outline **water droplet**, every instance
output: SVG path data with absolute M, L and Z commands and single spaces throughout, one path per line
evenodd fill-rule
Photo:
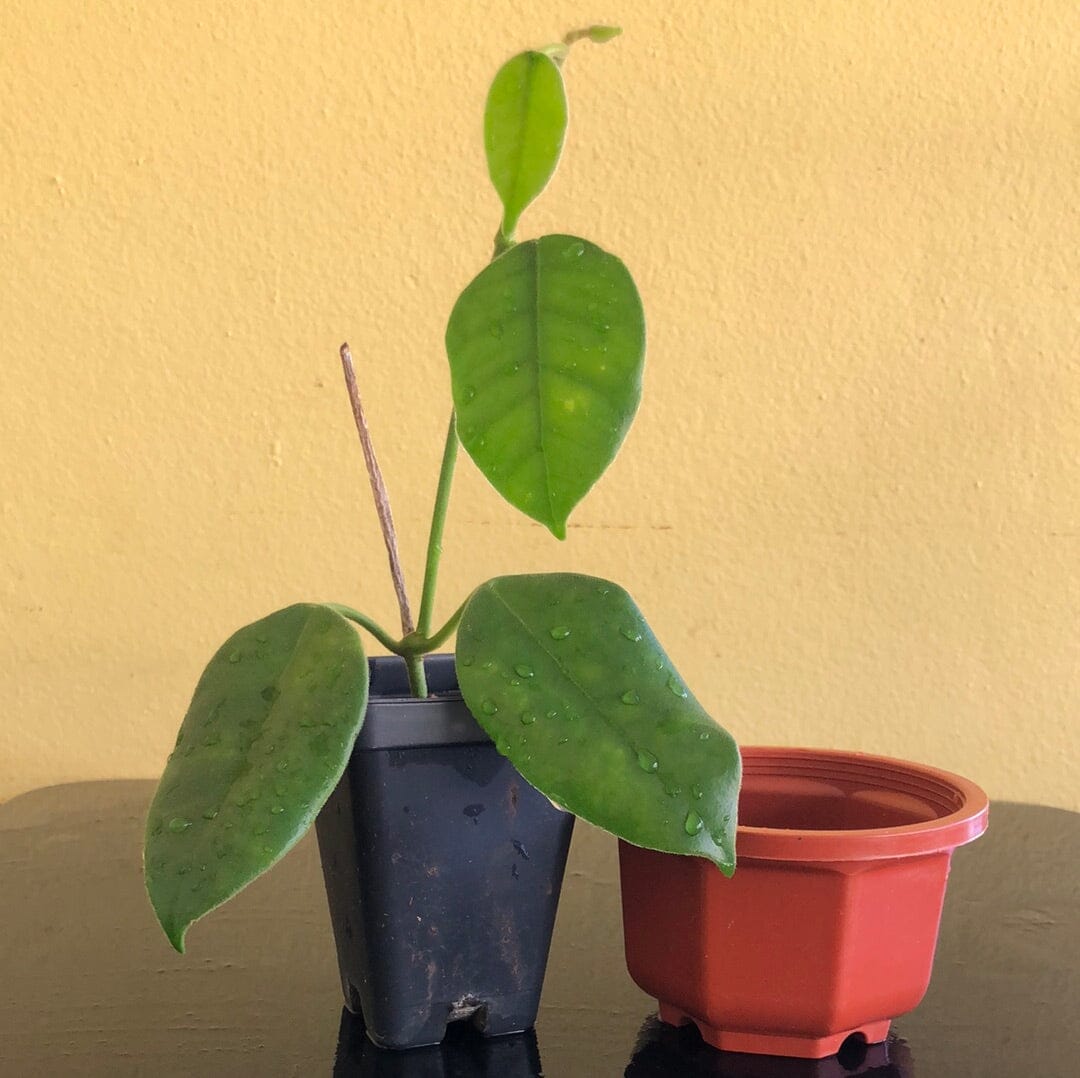
M 548 632 L 552 639 L 559 640 L 566 639 L 571 633 L 571 629 L 567 626 L 562 625 L 551 628 Z
M 303 718 L 298 721 L 298 726 L 302 728 L 312 728 L 316 725 L 315 722 L 308 718 Z
M 236 664 L 240 662 L 242 657 L 240 651 L 236 650 L 231 653 L 228 658 L 230 663 Z
M 632 642 L 640 642 L 642 639 L 642 635 L 637 629 L 626 627 L 622 627 L 620 630 L 621 635 Z
M 182 817 L 173 817 L 167 825 L 170 832 L 177 833 L 181 833 L 187 830 L 191 825 L 191 821 Z
M 554 719 L 558 717 L 558 712 L 554 709 L 550 709 L 546 714 L 549 719 Z
M 531 725 L 537 721 L 537 715 L 532 712 L 525 712 L 521 714 L 520 720 L 523 725 Z
M 713 832 L 710 836 L 712 840 L 716 845 L 716 846 L 722 850 L 724 849 L 724 845 L 723 836 L 718 832 Z
M 684 829 L 687 835 L 693 836 L 698 834 L 703 828 L 703 822 L 699 815 L 692 811 L 688 813 L 684 822 Z
M 584 243 L 577 241 L 563 249 L 561 256 L 569 260 L 577 258 L 583 255 L 585 248 Z
M 464 390 L 464 397 L 466 401 L 472 401 L 476 395 L 475 387 L 471 386 L 467 386 Z
M 279 688 L 275 685 L 268 685 L 260 692 L 261 698 L 272 704 L 280 697 L 281 693 Z
M 277 804 L 272 806 L 270 810 L 272 814 L 277 815 L 284 813 L 284 808 L 281 804 Z
M 703 798 L 704 794 L 703 790 L 697 785 L 695 784 L 690 787 L 692 798 L 699 800 Z
M 667 681 L 667 687 L 672 694 L 680 698 L 687 698 L 687 691 L 673 674 Z
M 177 870 L 177 875 L 182 876 L 186 875 L 190 870 L 190 866 L 184 865 L 180 865 Z
M 624 704 L 633 705 L 640 703 L 640 695 L 635 689 L 630 689 L 622 694 L 621 699 Z
M 646 750 L 639 750 L 637 753 L 637 761 L 640 768 L 649 773 L 654 773 L 657 771 L 659 762 L 656 756 L 652 753 Z
M 514 687 L 521 686 L 522 682 L 520 678 L 513 677 L 507 679 L 509 684 Z
M 281 758 L 275 765 L 276 771 L 283 772 L 288 769 L 289 764 L 287 760 Z
M 484 670 L 488 670 L 493 669 L 494 665 L 493 661 L 489 660 L 483 663 L 482 667 Z
M 707 741 L 710 737 L 710 733 L 708 731 L 704 731 L 699 734 L 699 740 L 703 741 Z
M 256 635 L 256 641 L 260 644 L 264 644 L 268 643 L 268 636 L 259 634 L 261 635 Z
M 469 667 L 473 665 L 474 660 L 472 656 L 463 656 L 460 660 L 462 665 L 465 667 Z
M 527 664 L 523 663 L 519 663 L 514 666 L 514 670 L 521 678 L 532 678 L 535 672 L 533 668 Z
M 501 339 L 504 334 L 504 329 L 503 324 L 497 321 L 492 321 L 489 326 L 489 332 L 492 337 L 496 339 Z
M 218 816 L 218 810 L 207 810 L 202 813 L 203 818 L 208 820 L 212 820 Z
M 564 737 L 558 740 L 558 745 L 566 745 L 569 741 L 569 737 Z
M 215 731 L 205 737 L 202 743 L 204 747 L 211 747 L 221 742 L 221 734 Z
M 682 791 L 681 787 L 676 785 L 671 787 L 666 787 L 665 791 L 669 797 L 675 798 L 681 795 Z
M 610 593 L 610 588 L 602 586 L 595 588 L 597 594 L 602 598 L 607 597 Z
M 272 847 L 269 845 L 263 845 L 262 850 L 265 854 L 271 854 L 274 852 Z
M 498 705 L 493 701 L 489 699 L 485 699 L 482 703 L 481 708 L 486 715 L 492 715 L 498 712 Z

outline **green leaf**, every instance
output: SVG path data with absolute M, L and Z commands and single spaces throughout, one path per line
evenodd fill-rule
M 644 315 L 636 286 L 622 261 L 589 242 L 569 235 L 551 235 L 518 244 L 490 264 L 466 287 L 452 311 L 446 333 L 458 432 L 464 447 L 487 478 L 507 501 L 564 539 L 567 516 L 615 457 L 640 401 L 645 341 Z
M 579 40 L 587 39 L 596 44 L 605 44 L 622 34 L 622 28 L 617 26 L 596 24 L 580 30 L 572 31 L 565 36 L 564 43 L 568 47 Z
M 601 44 L 609 42 L 622 33 L 621 27 L 609 25 L 593 25 L 587 29 L 586 34 L 593 43 Z
M 183 953 L 185 934 L 190 924 L 231 897 L 282 857 L 305 834 L 342 774 L 366 711 L 368 668 L 359 637 L 347 620 L 323 605 L 295 604 L 237 631 L 216 653 L 201 677 L 149 811 L 144 848 L 144 880 L 157 917 L 174 948 Z
M 520 215 L 545 187 L 558 163 L 567 124 L 567 105 L 561 72 L 552 58 L 540 52 L 528 51 L 513 57 L 497 73 L 488 94 L 484 118 L 484 140 L 490 178 L 504 205 L 502 233 L 511 236 Z
M 572 573 L 499 577 L 482 585 L 468 601 L 457 635 L 457 673 L 469 709 L 531 785 L 568 810 L 634 844 L 671 853 L 707 856 L 728 876 L 734 871 L 737 804 L 741 765 L 738 749 L 730 735 L 710 718 L 688 690 L 627 592 L 608 581 Z

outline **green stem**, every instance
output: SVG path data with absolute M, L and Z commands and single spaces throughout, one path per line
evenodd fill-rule
M 374 620 L 352 608 L 342 604 L 326 603 L 325 605 L 342 616 L 366 629 L 381 644 L 394 654 L 402 654 L 401 642 L 395 639 Z
M 431 651 L 437 648 L 456 630 L 468 601 L 467 599 L 437 632 L 424 640 L 424 652 Z
M 455 415 L 451 413 L 444 450 L 430 529 L 421 603 L 416 633 L 425 642 L 429 635 L 435 596 L 439 564 L 442 552 L 442 539 L 457 453 L 458 443 L 455 424 Z
M 428 696 L 428 690 L 423 662 L 423 656 L 420 652 L 404 655 L 408 675 L 411 695 L 422 700 Z
M 493 246 L 493 252 L 490 260 L 493 261 L 516 245 L 516 241 L 512 233 L 508 235 L 503 232 L 501 226 L 494 237 Z

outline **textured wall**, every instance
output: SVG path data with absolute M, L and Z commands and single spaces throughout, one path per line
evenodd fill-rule
M 352 341 L 416 591 L 449 395 L 441 338 L 452 299 L 487 257 L 499 210 L 485 177 L 478 124 L 487 83 L 503 58 L 589 20 L 621 21 L 627 34 L 607 47 L 577 46 L 568 66 L 573 121 L 563 168 L 520 232 L 577 231 L 623 256 L 640 283 L 650 324 L 644 407 L 619 459 L 573 518 L 565 546 L 504 506 L 464 460 L 449 519 L 439 614 L 447 614 L 480 579 L 502 572 L 572 568 L 611 576 L 630 588 L 702 702 L 743 741 L 837 745 L 913 757 L 970 774 L 994 795 L 1080 808 L 1080 385 L 1079 10 L 1073 2 L 749 3 L 407 3 L 147 4 L 9 0 L 0 7 L 0 619 L 0 797 L 70 778 L 153 775 L 161 766 L 204 660 L 237 625 L 298 599 L 340 599 L 393 623 L 395 606 L 335 355 L 341 339 Z

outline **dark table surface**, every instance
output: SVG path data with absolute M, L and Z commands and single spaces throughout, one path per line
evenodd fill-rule
M 185 957 L 173 953 L 156 925 L 141 884 L 141 825 L 153 783 L 116 780 L 39 789 L 0 806 L 0 1076 L 15 1078 L 62 1075 L 109 1076 L 393 1076 L 399 1078 L 675 1076 L 679 1078 L 794 1078 L 864 1074 L 887 1078 L 1077 1078 L 1080 1074 L 1080 978 L 1080 814 L 1033 805 L 997 802 L 986 837 L 955 855 L 932 985 L 920 1008 L 897 1021 L 889 1041 L 853 1057 L 811 1062 L 719 1053 L 703 1045 L 693 1030 L 671 1031 L 656 1021 L 654 1004 L 631 983 L 623 965 L 615 845 L 608 837 L 579 823 L 571 853 L 536 1032 L 481 1043 L 467 1036 L 438 1048 L 395 1054 L 375 1049 L 343 1008 L 316 847 L 310 835 L 281 864 L 191 931 Z

